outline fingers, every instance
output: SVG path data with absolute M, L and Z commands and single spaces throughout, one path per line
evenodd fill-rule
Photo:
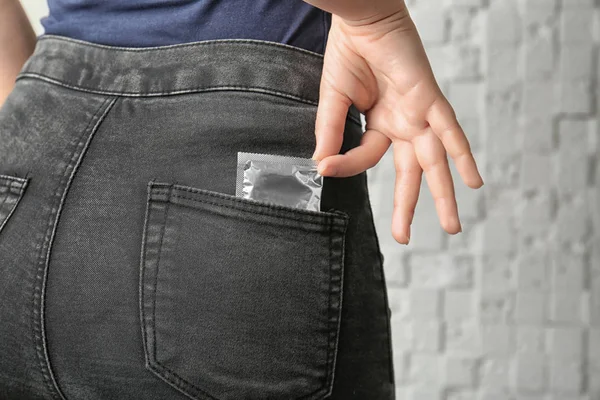
M 325 158 L 319 162 L 318 169 L 319 173 L 324 176 L 346 177 L 358 174 L 376 165 L 383 156 L 391 144 L 391 140 L 381 133 L 375 130 L 367 130 L 362 137 L 360 145 L 348 151 L 344 154 L 338 154 Z
M 423 135 L 415 137 L 412 142 L 414 146 L 416 156 L 425 174 L 427 182 L 434 200 L 440 223 L 445 231 L 452 234 L 460 232 L 461 230 L 452 176 L 449 167 L 445 148 L 439 139 L 429 127 Z
M 472 154 L 468 140 L 456 118 L 454 111 L 446 99 L 442 96 L 432 104 L 428 114 L 428 120 L 430 125 L 434 132 L 442 142 L 446 150 L 454 161 L 458 172 L 466 185 L 472 188 L 480 188 L 483 184 L 483 180 L 479 173 L 475 160 Z
M 419 195 L 423 171 L 417 159 L 412 143 L 405 141 L 398 141 L 393 144 L 394 158 L 394 163 L 396 171 L 396 176 L 394 194 L 394 206 L 392 220 L 392 235 L 397 242 L 404 244 L 408 244 L 410 239 L 410 229 Z
M 352 102 L 348 97 L 333 88 L 323 79 L 321 82 L 321 86 L 315 126 L 316 146 L 312 158 L 319 161 L 325 157 L 340 153 L 339 152 L 343 141 L 343 137 L 348 110 Z

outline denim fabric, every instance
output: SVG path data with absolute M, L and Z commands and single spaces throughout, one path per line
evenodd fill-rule
M 45 399 L 193 399 L 228 400 L 289 399 L 394 400 L 394 379 L 388 302 L 381 254 L 373 223 L 365 172 L 350 178 L 325 178 L 321 211 L 301 210 L 235 197 L 237 151 L 264 153 L 310 158 L 315 147 L 314 130 L 323 57 L 296 47 L 258 40 L 218 40 L 143 49 L 115 48 L 49 35 L 41 37 L 34 53 L 20 73 L 15 87 L 0 113 L 0 399 L 14 400 Z M 362 132 L 358 111 L 353 105 L 348 112 L 342 153 L 360 144 Z

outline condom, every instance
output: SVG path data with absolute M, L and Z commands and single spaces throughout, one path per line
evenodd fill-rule
M 323 183 L 323 178 L 317 171 L 317 161 L 310 159 L 269 154 L 238 152 L 236 191 L 236 196 L 257 201 L 297 208 L 316 211 L 320 211 L 321 195 Z

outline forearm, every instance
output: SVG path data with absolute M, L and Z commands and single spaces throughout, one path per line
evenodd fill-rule
M 393 14 L 406 12 L 406 6 L 404 0 L 303 0 L 306 2 L 321 9 L 341 17 L 345 20 L 360 25 L 372 23 L 385 18 Z
M 36 36 L 30 23 L 19 1 L 17 0 L 0 0 L 0 107 L 12 89 L 17 75 L 27 59 L 32 53 L 35 46 Z

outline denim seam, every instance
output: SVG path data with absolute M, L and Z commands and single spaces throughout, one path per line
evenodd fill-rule
M 3 227 L 5 222 L 8 220 L 8 216 L 5 218 L 2 217 L 2 214 L 3 208 L 7 198 L 10 196 L 10 192 L 7 192 L 6 196 L 3 196 L 2 202 L 0 202 L 0 231 L 1 231 Z
M 140 312 L 143 336 L 143 346 L 148 368 L 157 376 L 178 391 L 190 398 L 196 400 L 199 395 L 210 400 L 219 400 L 201 389 L 192 384 L 158 361 L 156 354 L 156 345 L 157 341 L 155 323 L 156 325 L 156 305 L 159 263 L 162 252 L 162 247 L 168 216 L 168 208 L 171 203 L 168 201 L 163 210 L 157 211 L 163 214 L 162 222 L 150 221 L 152 214 L 157 212 L 152 206 L 155 201 L 152 197 L 154 179 L 148 184 L 147 203 L 147 210 L 145 220 L 140 278 Z M 162 227 L 160 241 L 153 240 L 152 243 L 157 253 L 157 259 L 153 267 L 154 276 L 153 287 L 153 292 L 147 295 L 143 289 L 145 280 L 146 259 L 145 255 L 147 248 L 147 237 L 146 233 L 148 226 L 153 223 L 160 223 Z M 152 296 L 151 310 L 153 317 L 151 321 L 147 322 L 145 318 L 147 305 L 148 301 L 147 296 Z M 151 331 L 153 336 L 153 347 L 152 352 L 149 348 L 147 340 L 148 335 L 147 331 Z M 172 186 L 167 192 L 172 192 Z M 195 393 L 188 393 L 191 391 Z
M 38 297 L 38 287 L 41 292 L 40 296 L 40 308 L 42 304 L 41 298 L 44 294 L 43 285 L 44 287 L 45 276 L 40 276 L 40 273 L 45 275 L 45 260 L 43 265 L 41 259 L 42 252 L 44 245 L 41 245 L 38 257 L 38 269 L 36 273 L 36 280 L 33 293 L 33 310 L 32 314 L 34 319 L 32 326 L 33 331 L 34 345 L 40 366 L 43 378 L 52 397 L 66 400 L 66 398 L 60 390 L 54 379 L 49 377 L 50 367 L 46 372 L 47 355 L 44 350 L 45 345 L 43 343 L 40 350 L 39 342 L 44 342 L 43 335 L 44 323 L 38 320 L 42 318 L 42 312 L 38 312 L 38 306 L 36 300 Z M 106 98 L 93 115 L 88 122 L 75 146 L 74 153 L 77 147 L 81 142 L 81 140 L 96 117 L 108 101 Z M 71 163 L 68 163 L 63 172 L 62 178 L 53 194 L 52 198 L 56 198 L 62 186 L 62 182 Z M 52 212 L 48 220 L 44 241 L 45 243 L 50 233 L 49 232 L 52 226 Z M 39 319 L 36 313 L 40 314 Z M 40 335 L 37 334 L 39 329 Z
M 219 400 L 219 399 L 211 395 L 185 379 L 169 368 L 164 365 L 154 358 L 151 367 L 157 374 L 161 375 L 171 383 L 184 394 L 196 400 L 199 395 L 207 398 L 211 400 Z M 151 327 L 154 331 L 154 322 Z M 188 393 L 188 391 L 192 391 L 195 393 Z M 156 337 L 155 340 L 156 343 Z
M 0 184 L 8 190 L 8 192 L 16 194 L 23 186 L 25 182 L 19 181 L 13 181 L 5 179 L 0 179 Z M 13 191 L 15 189 L 18 191 Z
M 23 182 L 14 181 L 11 183 L 19 183 L 18 188 L 16 192 L 12 192 L 12 184 L 7 187 L 9 191 L 7 193 L 0 204 L 0 232 L 4 229 L 5 225 L 6 225 L 19 204 L 24 194 L 28 184 L 30 178 L 26 178 L 28 179 Z M 11 194 L 15 196 L 16 200 L 11 209 L 7 212 L 6 216 L 2 217 L 2 210 L 7 200 Z M 14 186 L 17 187 L 17 185 Z
M 327 216 L 325 220 L 321 222 L 315 221 L 311 221 L 303 220 L 298 217 L 290 215 L 288 216 L 275 213 L 275 209 L 268 210 L 272 212 L 264 212 L 254 211 L 250 209 L 244 208 L 239 208 L 234 206 L 216 202 L 211 202 L 206 200 L 202 200 L 190 197 L 188 197 L 174 194 L 171 196 L 186 199 L 202 203 L 235 210 L 248 213 L 276 218 L 286 220 L 291 220 L 302 223 L 307 224 L 323 227 L 330 223 L 332 219 L 337 218 L 334 216 Z M 308 230 L 298 226 L 294 226 L 293 229 Z M 177 204 L 185 207 L 187 206 L 184 204 Z M 336 222 L 342 223 L 340 219 Z
M 341 330 L 341 320 L 343 307 L 344 291 L 343 289 L 345 280 L 344 278 L 345 268 L 345 240 L 347 232 L 347 224 L 340 227 L 336 227 L 336 229 L 341 229 L 339 232 L 339 244 L 339 248 L 338 252 L 340 273 L 339 276 L 339 301 L 337 318 L 336 335 L 338 339 L 335 343 L 333 358 L 331 390 L 328 394 L 329 396 L 333 391 L 333 387 L 335 380 L 335 372 L 339 349 L 339 338 Z
M 258 207 L 272 212 L 279 211 L 279 214 L 267 214 L 282 218 L 293 219 L 303 222 L 318 224 L 322 225 L 324 222 L 302 220 L 298 219 L 301 215 L 306 218 L 310 217 L 322 219 L 325 218 L 334 218 L 336 225 L 343 224 L 349 218 L 344 212 L 343 216 L 338 213 L 331 213 L 322 211 L 317 214 L 312 211 L 300 209 L 289 208 L 276 204 L 258 203 L 247 203 L 245 199 L 209 191 L 175 184 L 174 188 L 181 191 L 186 191 L 192 193 L 196 193 L 200 195 L 213 197 L 218 200 L 230 201 L 241 205 L 239 208 L 231 205 L 226 205 L 222 203 L 216 203 L 194 197 L 187 197 L 176 194 L 172 196 L 188 199 L 199 202 L 220 206 L 222 205 L 231 208 L 244 211 L 249 207 Z M 169 193 L 166 188 L 157 188 L 163 184 L 154 185 L 153 193 L 164 194 Z M 263 213 L 253 212 L 256 214 L 261 214 Z M 284 215 L 281 213 L 287 213 Z
M 268 209 L 273 209 L 288 212 L 300 213 L 307 216 L 323 218 L 321 217 L 332 217 L 336 215 L 322 211 L 323 214 L 314 214 L 314 211 L 311 211 L 300 209 L 291 208 L 275 204 L 263 203 L 255 202 L 257 203 L 248 203 L 246 199 L 222 193 L 211 191 L 204 189 L 194 188 L 189 186 L 174 184 L 174 186 L 177 190 L 190 192 L 205 196 L 213 197 L 219 199 L 231 201 L 239 204 L 243 206 L 250 205 Z M 157 193 L 165 189 L 156 188 Z M 155 186 L 161 185 L 159 184 Z
M 0 210 L 1 210 L 6 201 L 10 196 L 11 194 L 20 197 L 24 191 L 24 190 L 27 185 L 27 181 L 20 181 L 8 179 L 4 179 L 0 177 L 0 186 L 7 189 L 6 194 L 0 204 Z
M 156 289 L 158 277 L 158 259 L 153 268 L 155 276 L 152 294 L 146 294 L 144 287 L 144 283 L 146 280 L 146 269 L 148 269 L 146 262 L 146 254 L 151 244 L 160 258 L 162 243 L 164 236 L 164 228 L 166 228 L 167 214 L 168 203 L 163 210 L 156 211 L 151 200 L 152 185 L 156 178 L 148 183 L 146 210 L 144 222 L 140 260 L 139 286 L 138 290 L 139 298 L 139 311 L 144 353 L 147 368 L 151 371 L 159 378 L 178 391 L 190 398 L 195 399 L 190 393 L 186 392 L 183 387 L 187 385 L 186 381 L 164 366 L 157 361 L 155 351 L 150 351 L 148 343 L 148 331 L 152 332 L 154 350 L 156 345 L 156 334 L 154 326 L 156 318 L 155 313 Z M 162 224 L 163 228 L 159 244 L 155 239 L 150 241 L 147 236 L 147 230 L 150 224 Z M 152 303 L 151 310 L 147 310 L 153 312 L 153 318 L 150 322 L 146 322 L 146 308 L 149 308 L 147 296 L 151 296 Z M 164 213 L 165 215 L 161 223 L 153 219 L 155 213 Z M 212 397 L 208 394 L 199 389 L 200 394 L 208 396 L 212 400 L 219 400 Z M 174 375 L 180 382 L 169 376 L 169 373 Z
M 7 184 L 1 182 L 7 182 L 0 179 L 0 188 L 5 188 L 6 190 L 6 197 L 5 195 L 3 199 L 1 204 L 0 202 L 0 210 L 8 198 L 12 195 L 17 196 L 21 196 L 22 193 L 26 185 L 26 183 L 16 182 L 12 182 L 8 181 Z
M 324 55 L 302 48 L 283 43 L 256 39 L 213 39 L 194 42 L 160 46 L 140 47 L 129 47 L 111 46 L 84 41 L 60 35 L 44 34 L 37 41 L 41 41 L 50 39 L 82 44 L 91 47 L 106 49 L 117 52 L 136 52 L 141 53 L 146 52 L 150 52 L 158 50 L 176 50 L 182 48 L 238 43 L 251 45 L 255 47 L 264 45 L 283 48 L 306 54 L 323 60 Z
M 142 233 L 140 253 L 139 278 L 138 287 L 139 305 L 138 303 L 139 310 L 140 324 L 142 331 L 142 340 L 144 348 L 144 353 L 147 365 L 149 363 L 149 359 L 147 349 L 147 338 L 145 318 L 145 294 L 144 287 L 146 263 L 146 254 L 148 246 L 148 238 L 147 232 L 149 225 L 149 219 L 151 211 L 151 204 L 148 200 L 150 199 L 151 188 L 155 178 L 147 184 L 146 204 L 143 229 Z
M 75 86 L 42 74 L 29 72 L 21 72 L 16 80 L 23 78 L 35 78 L 67 88 L 88 93 L 100 94 L 114 96 L 141 98 L 139 97 L 155 97 L 173 95 L 188 94 L 217 91 L 231 91 L 254 92 L 276 96 L 297 101 L 315 106 L 318 106 L 318 102 L 299 96 L 266 88 L 250 86 L 230 85 L 199 87 L 161 92 L 125 92 L 111 91 L 100 89 L 93 89 L 81 86 Z M 348 114 L 346 117 L 362 127 L 362 123 L 353 114 Z
M 14 176 L 0 174 L 0 181 L 14 181 L 24 183 L 26 179 L 27 178 L 22 178 Z
M 332 326 L 331 320 L 333 316 L 332 313 L 332 309 L 331 298 L 333 297 L 332 292 L 333 268 L 332 240 L 333 232 L 333 227 L 332 220 L 329 220 L 329 233 L 328 237 L 329 247 L 328 251 L 329 255 L 329 285 L 328 294 L 329 292 L 328 301 L 328 324 L 329 336 L 327 346 L 327 366 L 325 383 L 326 393 L 329 392 L 330 386 L 333 381 L 334 372 L 331 367 L 333 361 L 330 355 L 332 345 L 335 346 L 335 342 L 337 327 Z
M 156 339 L 156 332 L 154 327 L 156 320 L 156 302 L 157 294 L 158 276 L 160 268 L 160 261 L 162 253 L 163 242 L 166 231 L 166 227 L 168 220 L 168 214 L 171 202 L 167 202 L 165 206 L 164 212 L 163 221 L 161 225 L 161 233 L 160 240 L 157 246 L 158 250 L 157 258 L 155 268 L 153 294 L 154 292 L 152 310 L 153 314 L 152 322 L 153 336 L 154 338 L 153 343 L 153 356 L 154 360 L 157 360 Z
M 34 345 L 45 384 L 52 398 L 62 400 L 67 400 L 59 387 L 51 367 L 47 348 L 44 317 L 45 295 L 49 259 L 54 237 L 66 195 L 75 174 L 96 131 L 118 98 L 109 97 L 104 100 L 90 119 L 84 129 L 71 154 L 71 159 L 65 168 L 59 184 L 53 194 L 52 199 L 57 198 L 62 187 L 63 192 L 55 215 L 50 213 L 44 238 L 44 243 L 40 248 L 38 255 L 38 265 L 32 299 L 33 305 L 33 320 L 32 329 Z M 80 146 L 81 150 L 77 159 L 73 160 Z M 46 246 L 46 255 L 42 257 L 43 246 Z M 67 174 L 71 166 L 73 167 L 68 177 Z M 63 189 L 63 181 L 67 178 L 66 184 Z M 83 141 L 87 132 L 88 134 L 87 140 Z M 95 125 L 89 130 L 95 120 Z
M 263 93 L 267 93 L 297 100 L 314 105 L 318 104 L 317 102 L 300 96 L 297 96 L 268 88 L 264 88 L 256 86 L 230 85 L 206 86 L 201 86 L 184 89 L 156 92 L 137 92 L 115 91 L 110 91 L 102 89 L 94 89 L 83 86 L 75 85 L 70 84 L 43 74 L 30 72 L 24 72 L 18 75 L 21 77 L 31 77 L 41 79 L 65 87 L 90 93 L 128 97 L 149 97 L 171 95 L 209 91 L 232 90 L 236 90 L 255 91 Z
M 390 312 L 384 268 L 381 249 L 378 237 L 374 223 L 368 187 L 368 179 L 367 174 L 364 174 L 363 181 L 363 187 L 366 194 L 367 208 L 369 212 L 369 217 L 371 228 L 374 234 L 379 263 L 376 267 L 378 268 L 381 273 L 379 279 L 381 283 L 385 302 L 386 304 L 386 326 L 388 341 L 389 375 L 390 382 L 395 386 L 395 377 L 393 361 L 393 347 L 392 340 L 391 321 L 390 323 L 391 316 Z
M 26 181 L 20 182 L 22 181 L 3 181 L 9 184 L 4 184 L 3 186 L 8 189 L 7 193 L 11 193 L 17 195 L 19 195 L 22 190 L 27 183 Z M 3 182 L 2 178 L 1 180 L 0 178 L 0 182 Z
M 2 202 L 0 204 L 0 212 L 2 211 L 2 207 L 3 207 L 6 201 L 6 200 L 12 193 L 9 186 L 4 186 L 8 189 L 6 193 L 6 196 L 3 196 Z

